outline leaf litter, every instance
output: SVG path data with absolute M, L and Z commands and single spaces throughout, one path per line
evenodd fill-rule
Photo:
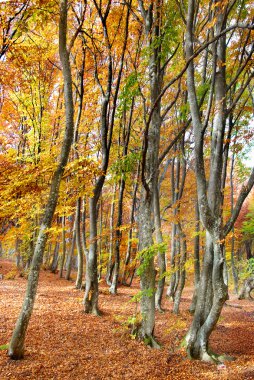
M 253 338 L 254 304 L 247 300 L 239 301 L 233 294 L 227 302 L 230 307 L 224 307 L 221 318 L 211 338 L 211 347 L 214 352 L 233 356 L 237 359 L 220 365 L 204 363 L 188 359 L 183 349 L 178 348 L 191 322 L 192 316 L 188 313 L 193 287 L 187 287 L 184 292 L 179 317 L 171 313 L 172 303 L 168 300 L 164 300 L 165 313 L 156 313 L 156 321 L 155 336 L 162 345 L 160 350 L 151 349 L 131 337 L 128 321 L 133 320 L 137 305 L 130 300 L 139 290 L 138 281 L 131 288 L 120 286 L 118 296 L 109 295 L 107 284 L 102 281 L 100 285 L 99 305 L 102 312 L 102 317 L 84 314 L 82 304 L 83 292 L 75 289 L 75 283 L 61 279 L 55 274 L 43 270 L 41 273 L 35 306 L 27 332 L 25 359 L 20 361 L 13 361 L 8 358 L 6 348 L 11 336 L 22 303 L 27 281 L 18 277 L 13 280 L 0 279 L 0 344 L 3 348 L 0 352 L 0 380 L 43 379 L 47 380 L 54 379 L 96 380 L 125 379 L 141 380 L 169 379 L 167 380 L 210 379 L 249 380 L 254 379 L 254 342 Z M 12 269 L 13 264 L 7 261 L 1 261 L 1 273 L 5 274 Z

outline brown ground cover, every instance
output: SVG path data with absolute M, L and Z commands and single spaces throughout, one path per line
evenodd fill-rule
M 174 380 L 197 379 L 216 379 L 245 380 L 254 379 L 254 304 L 249 301 L 238 301 L 233 295 L 225 306 L 217 328 L 212 337 L 212 347 L 215 352 L 224 353 L 236 357 L 235 362 L 226 362 L 224 369 L 220 366 L 188 360 L 184 352 L 176 350 L 178 344 L 186 332 L 191 320 L 188 310 L 191 297 L 191 289 L 187 288 L 184 293 L 179 317 L 175 316 L 171 313 L 171 304 L 167 299 L 164 304 L 166 312 L 162 314 L 158 313 L 155 334 L 159 342 L 163 344 L 163 349 L 154 350 L 131 338 L 127 326 L 127 319 L 135 312 L 136 304 L 130 301 L 132 296 L 138 292 L 138 283 L 131 288 L 120 287 L 118 296 L 110 295 L 104 281 L 100 285 L 100 307 L 103 313 L 100 318 L 82 313 L 82 304 L 83 292 L 74 289 L 74 283 L 59 279 L 57 275 L 42 271 L 34 310 L 27 334 L 25 359 L 21 361 L 12 361 L 7 356 L 6 350 L 0 350 L 0 380 L 20 379 L 73 379 L 77 380 L 128 379 L 170 379 Z M 26 283 L 25 278 L 4 279 L 0 280 L 0 347 L 9 341 L 23 299 Z M 6 261 L 0 261 L 0 273 L 7 274 L 13 265 Z

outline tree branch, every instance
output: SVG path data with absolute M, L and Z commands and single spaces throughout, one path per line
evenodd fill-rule
M 233 227 L 236 220 L 239 214 L 244 201 L 250 192 L 254 184 L 254 168 L 253 168 L 247 184 L 242 186 L 242 188 L 238 197 L 237 201 L 230 218 L 226 224 L 225 225 L 223 230 L 224 236 L 225 237 L 226 237 Z

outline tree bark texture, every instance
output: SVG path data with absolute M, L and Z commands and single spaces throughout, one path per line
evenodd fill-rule
M 229 219 L 223 226 L 222 212 L 223 208 L 223 152 L 226 121 L 226 36 L 222 34 L 212 46 L 214 55 L 213 68 L 215 74 L 214 83 L 210 90 L 214 92 L 214 117 L 211 131 L 210 162 L 209 175 L 206 177 L 203 146 L 205 131 L 209 123 L 203 125 L 197 99 L 195 80 L 195 67 L 192 59 L 187 69 L 187 80 L 188 96 L 194 131 L 195 148 L 195 167 L 200 218 L 206 232 L 206 246 L 197 299 L 197 303 L 192 324 L 186 337 L 187 351 L 190 357 L 214 362 L 218 360 L 209 349 L 209 338 L 219 318 L 223 306 L 228 296 L 228 290 L 224 275 L 225 271 L 224 242 L 226 236 L 232 228 L 243 203 L 254 182 L 254 169 L 252 172 L 247 184 L 245 184 L 239 194 L 238 199 Z M 194 51 L 195 15 L 197 11 L 196 7 L 197 3 L 193 0 L 188 0 L 188 6 L 187 29 L 185 47 L 187 61 L 193 55 Z M 216 37 L 220 35 L 221 30 L 225 29 L 227 20 L 227 5 L 222 9 L 214 9 L 213 16 L 215 20 L 213 31 Z
M 66 46 L 67 22 L 67 0 L 60 0 L 60 7 L 59 34 L 59 49 L 60 57 L 63 69 L 64 83 L 65 109 L 66 125 L 63 143 L 59 163 L 57 168 L 53 176 L 48 200 L 39 232 L 30 269 L 27 288 L 20 314 L 16 323 L 15 328 L 9 346 L 8 355 L 13 359 L 21 359 L 24 355 L 24 343 L 27 329 L 34 305 L 38 282 L 40 268 L 43 260 L 43 255 L 47 239 L 47 232 L 51 225 L 58 197 L 60 183 L 65 167 L 67 163 L 70 150 L 73 139 L 73 107 L 71 70 L 69 60 L 69 55 Z
M 150 52 L 149 59 L 150 100 L 153 107 L 153 111 L 148 121 L 144 110 L 145 139 L 142 155 L 142 171 L 141 169 L 142 184 L 140 202 L 138 213 L 139 245 L 139 249 L 142 253 L 140 263 L 141 302 L 140 304 L 142 317 L 142 321 L 138 336 L 148 344 L 154 347 L 158 347 L 153 335 L 155 322 L 155 275 L 153 245 L 153 235 L 154 213 L 153 204 L 155 187 L 157 186 L 158 172 L 158 157 L 160 138 L 161 116 L 161 104 L 157 99 L 160 92 L 161 86 L 160 53 L 160 46 L 153 46 L 153 41 L 160 39 L 160 5 L 158 1 L 154 4 L 154 8 L 150 4 L 146 10 L 142 0 L 139 0 L 139 6 L 142 14 L 146 36 L 146 42 Z

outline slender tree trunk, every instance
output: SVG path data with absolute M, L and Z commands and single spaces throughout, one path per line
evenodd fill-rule
M 100 280 L 102 276 L 102 246 L 103 238 L 102 240 L 103 222 L 103 204 L 102 199 L 101 197 L 100 204 L 100 211 L 99 216 L 100 214 L 99 232 L 99 237 L 100 235 L 99 242 L 99 262 L 98 279 Z
M 19 270 L 20 270 L 22 266 L 21 264 L 22 260 L 21 261 L 20 245 L 21 242 L 19 238 L 17 237 L 16 236 L 15 247 L 16 263 L 16 265 L 18 269 Z M 1 255 L 1 245 L 0 247 L 0 257 Z
M 26 293 L 20 314 L 16 323 L 15 328 L 9 346 L 8 355 L 13 359 L 21 359 L 24 355 L 24 344 L 26 332 L 32 312 L 38 284 L 39 272 L 43 259 L 43 255 L 47 239 L 47 231 L 51 225 L 58 197 L 60 183 L 68 158 L 73 138 L 73 108 L 71 71 L 69 61 L 69 56 L 66 48 L 67 14 L 67 0 L 60 0 L 59 42 L 59 47 L 60 57 L 63 68 L 64 82 L 65 104 L 66 126 L 59 164 L 53 176 L 50 192 L 43 219 L 40 228 L 35 248 L 28 279 L 28 283 Z
M 180 224 L 179 222 L 178 228 L 180 233 L 181 245 L 181 255 L 179 265 L 179 278 L 177 286 L 175 293 L 174 300 L 173 313 L 178 315 L 179 311 L 180 304 L 182 292 L 184 288 L 185 285 L 186 273 L 185 267 L 187 255 L 187 249 L 186 236 L 183 232 Z
M 66 280 L 70 280 L 71 279 L 71 275 L 73 260 L 73 256 L 75 247 L 76 239 L 76 235 L 75 222 L 74 220 L 74 225 L 73 230 L 71 244 L 69 248 L 69 251 L 68 256 L 66 262 L 66 271 L 65 278 Z
M 59 253 L 59 249 L 60 245 L 59 241 L 57 241 L 55 247 L 53 255 L 53 259 L 50 267 L 50 270 L 52 273 L 56 273 L 58 265 Z
M 238 278 L 237 269 L 235 263 L 235 259 L 234 255 L 235 247 L 234 226 L 232 229 L 233 234 L 231 240 L 231 265 L 233 278 L 234 284 L 234 290 L 235 294 L 238 294 Z M 233 213 L 234 203 L 234 183 L 233 179 L 234 163 L 234 153 L 231 160 L 230 177 L 230 184 L 231 192 L 230 196 L 231 202 L 231 214 Z
M 78 258 L 78 268 L 76 281 L 76 285 L 75 285 L 77 289 L 81 289 L 82 287 L 83 271 L 84 263 L 84 259 L 81 241 L 81 233 L 80 229 L 81 217 L 81 198 L 78 198 L 76 206 L 75 228 L 76 232 L 76 242 Z
M 45 269 L 48 268 L 50 260 L 52 248 L 52 244 L 50 241 L 47 246 L 46 253 L 46 254 L 43 259 L 43 264 Z
M 156 293 L 155 296 L 155 305 L 156 309 L 162 312 L 163 310 L 161 306 L 162 299 L 165 283 L 166 261 L 164 247 L 160 247 L 158 253 L 158 258 L 159 276 Z M 158 184 L 155 188 L 154 195 L 154 223 L 156 238 L 156 242 L 161 245 L 163 242 L 163 238 L 161 228 L 161 221 L 160 208 L 159 193 Z
M 126 285 L 127 277 L 128 279 L 127 269 L 131 259 L 132 247 L 133 229 L 134 219 L 136 204 L 136 200 L 138 188 L 138 180 L 140 173 L 140 161 L 139 161 L 137 173 L 136 177 L 136 181 L 134 186 L 133 195 L 130 217 L 130 223 L 131 225 L 128 236 L 128 241 L 124 266 L 123 274 L 122 279 L 122 283 Z
M 179 243 L 177 233 L 177 225 L 176 221 L 178 212 L 178 206 L 175 205 L 178 200 L 180 175 L 180 163 L 179 158 L 175 158 L 172 160 L 171 173 L 171 201 L 174 206 L 173 210 L 173 218 L 171 234 L 171 246 L 170 265 L 171 273 L 169 286 L 167 290 L 167 297 L 174 299 L 174 296 L 177 284 L 177 273 L 178 269 L 176 265 L 177 248 Z M 176 145 L 175 150 L 176 152 Z
M 194 313 L 196 307 L 197 297 L 198 288 L 200 280 L 200 253 L 199 255 L 200 249 L 200 217 L 199 212 L 198 203 L 196 200 L 195 211 L 196 224 L 195 228 L 194 249 L 194 291 L 191 305 L 190 306 L 190 313 Z
M 170 278 L 170 282 L 167 291 L 167 297 L 172 298 L 174 297 L 174 293 L 176 280 L 176 270 L 175 266 L 176 246 L 176 238 L 177 240 L 176 233 L 176 225 L 173 221 L 172 225 L 171 234 L 171 248 L 170 265 L 171 273 Z
M 111 286 L 111 280 L 114 267 L 113 257 L 114 243 L 114 224 L 115 204 L 115 200 L 117 185 L 115 182 L 114 187 L 113 194 L 110 212 L 110 222 L 109 220 L 110 228 L 110 232 L 109 251 L 108 265 L 107 268 L 106 281 L 109 286 Z
M 117 292 L 118 279 L 119 275 L 120 265 L 120 252 L 121 236 L 121 232 L 120 228 L 122 224 L 123 203 L 123 199 L 125 186 L 125 180 L 122 178 L 120 182 L 119 192 L 118 207 L 117 221 L 116 225 L 116 229 L 115 236 L 116 234 L 115 247 L 115 263 L 114 267 L 113 280 L 109 291 L 110 291 L 111 294 L 116 294 Z
M 86 201 L 84 197 L 83 199 L 83 204 L 81 218 L 81 240 L 83 252 L 85 253 L 85 256 L 87 256 L 87 249 L 86 232 Z
M 63 276 L 63 271 L 65 262 L 66 252 L 66 245 L 65 222 L 65 216 L 63 216 L 62 219 L 62 255 L 60 264 L 59 277 L 62 278 Z
M 90 228 L 90 245 L 89 252 L 86 265 L 86 283 L 84 299 L 84 311 L 87 313 L 91 313 L 96 315 L 100 315 L 98 307 L 98 298 L 99 292 L 98 285 L 97 262 L 97 201 L 95 197 L 89 199 Z
M 98 177 L 93 191 L 93 195 L 90 199 L 89 205 L 90 207 L 90 246 L 87 259 L 86 274 L 86 287 L 84 299 L 84 311 L 87 313 L 92 313 L 99 316 L 98 301 L 99 294 L 98 289 L 97 262 L 97 206 L 105 180 L 105 176 L 108 167 L 110 150 L 112 142 L 112 137 L 115 119 L 115 115 L 119 90 L 121 81 L 127 44 L 129 25 L 129 19 L 130 11 L 128 7 L 126 14 L 126 19 L 125 30 L 119 69 L 116 79 L 115 90 L 112 94 L 113 76 L 114 73 L 113 68 L 112 46 L 109 39 L 107 22 L 108 12 L 106 12 L 104 16 L 101 2 L 96 8 L 102 25 L 107 51 L 107 82 L 106 89 L 104 91 L 100 82 L 100 86 L 102 94 L 101 115 L 100 125 L 101 133 L 101 147 L 102 161 L 101 170 L 103 174 Z M 113 103 L 111 113 L 110 110 L 110 101 L 113 97 Z M 96 72 L 97 78 L 98 79 L 98 72 Z
M 252 258 L 253 257 L 252 250 L 252 240 L 246 240 L 245 243 L 246 259 L 248 260 Z
M 171 174 L 171 181 L 172 203 L 174 205 L 173 210 L 173 216 L 174 220 L 172 224 L 171 256 L 171 274 L 170 283 L 169 287 L 167 291 L 167 296 L 172 298 L 174 301 L 175 297 L 175 293 L 178 287 L 179 281 L 181 275 L 180 262 L 181 240 L 181 236 L 183 233 L 180 225 L 177 221 L 180 210 L 180 203 L 184 189 L 185 182 L 186 176 L 186 164 L 185 159 L 178 157 L 175 165 L 175 158 L 172 163 Z M 182 155 L 184 157 L 184 135 L 181 143 Z M 176 171 L 173 169 L 176 165 Z

